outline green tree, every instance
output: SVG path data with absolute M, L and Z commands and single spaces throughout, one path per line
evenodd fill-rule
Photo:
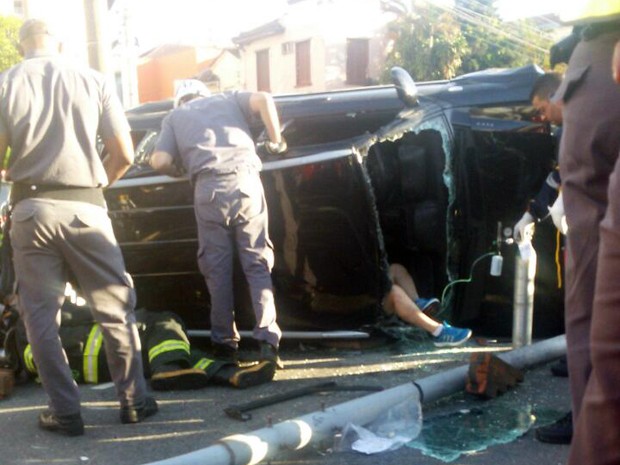
M 507 55 L 510 59 L 507 66 L 522 66 L 534 63 L 539 65 L 545 68 L 549 68 L 549 51 L 555 40 L 548 34 L 540 30 L 532 19 L 523 19 L 509 24 L 511 33 L 512 34 L 504 39 L 506 43 Z
M 501 57 L 505 52 L 499 31 L 501 22 L 493 5 L 493 0 L 455 0 L 455 10 L 462 33 L 467 44 L 468 52 L 464 57 L 460 71 L 466 73 L 483 69 L 506 66 L 506 60 Z
M 495 0 L 455 0 L 454 10 L 459 22 L 461 31 L 467 43 L 468 52 L 463 58 L 460 73 L 466 73 L 489 68 L 499 68 L 523 66 L 531 63 L 544 64 L 547 60 L 549 48 L 552 44 L 550 38 L 536 28 L 533 22 L 529 20 L 522 20 L 515 22 L 502 22 L 495 6 Z
M 18 40 L 18 33 L 22 23 L 22 21 L 16 17 L 0 16 L 0 72 L 4 71 L 20 61 L 21 58 L 16 47 Z
M 457 73 L 461 64 L 461 57 L 466 50 L 466 43 L 461 33 L 455 17 L 450 11 L 446 11 L 430 4 L 422 4 L 412 13 L 403 14 L 389 26 L 390 33 L 393 40 L 393 46 L 387 57 L 383 81 L 387 80 L 389 69 L 393 66 L 400 66 L 406 69 L 415 80 L 421 81 L 453 78 Z
M 494 5 L 496 0 L 455 0 L 454 7 L 439 7 L 425 0 L 411 0 L 411 8 L 401 7 L 399 18 L 388 27 L 393 41 L 393 46 L 386 60 L 386 68 L 382 78 L 382 82 L 389 82 L 389 69 L 393 66 L 400 66 L 406 69 L 414 79 L 419 81 L 439 79 L 448 79 L 458 75 L 490 68 L 505 68 L 522 66 L 535 63 L 544 67 L 548 66 L 548 51 L 552 44 L 551 37 L 540 31 L 532 20 L 522 20 L 510 23 L 502 22 Z

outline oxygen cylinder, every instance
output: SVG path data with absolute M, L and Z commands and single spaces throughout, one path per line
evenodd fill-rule
M 513 348 L 517 348 L 531 344 L 532 340 L 533 313 L 534 301 L 536 268 L 537 256 L 530 240 L 522 243 L 518 244 L 519 252 L 516 257 L 515 262 L 514 294 L 513 307 L 513 320 L 512 343 Z

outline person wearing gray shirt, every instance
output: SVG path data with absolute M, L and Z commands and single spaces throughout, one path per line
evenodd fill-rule
M 134 315 L 135 292 L 108 217 L 102 189 L 122 176 L 133 161 L 133 148 L 127 121 L 118 98 L 103 76 L 94 70 L 67 63 L 59 55 L 57 42 L 43 21 L 30 19 L 20 29 L 19 44 L 24 60 L 4 73 L 0 79 L 0 156 L 4 157 L 10 146 L 7 179 L 12 182 L 10 235 L 16 279 L 15 290 L 19 312 L 24 322 L 39 376 L 49 399 L 49 409 L 39 414 L 39 426 L 43 429 L 71 436 L 82 435 L 84 431 L 78 387 L 74 381 L 59 338 L 60 313 L 67 281 L 73 280 L 88 303 L 105 341 L 107 360 L 120 404 L 120 418 L 122 423 L 135 423 L 157 412 L 157 402 L 147 394 L 140 343 Z M 107 152 L 102 160 L 95 144 L 99 134 Z
M 281 333 L 277 323 L 271 276 L 274 256 L 268 233 L 268 213 L 260 177 L 261 161 L 257 154 L 248 123 L 253 114 L 259 114 L 269 137 L 268 146 L 276 153 L 286 150 L 280 131 L 279 119 L 272 97 L 265 92 L 229 92 L 212 95 L 201 81 L 187 79 L 178 89 L 175 101 L 177 108 L 163 119 L 160 135 L 150 161 L 152 168 L 166 174 L 176 176 L 186 171 L 194 187 L 194 206 L 199 238 L 198 263 L 209 290 L 211 302 L 211 338 L 216 358 L 236 360 L 239 338 L 234 317 L 233 260 L 235 249 L 249 286 L 256 321 L 253 336 L 259 343 L 262 361 L 279 362 L 277 354 Z

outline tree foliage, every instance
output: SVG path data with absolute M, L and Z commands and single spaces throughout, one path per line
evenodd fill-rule
M 534 63 L 541 65 L 548 64 L 548 51 L 551 45 L 551 41 L 537 29 L 531 20 L 521 20 L 507 23 L 502 21 L 495 6 L 495 0 L 455 0 L 455 9 L 459 19 L 460 28 L 466 40 L 469 52 L 463 59 L 460 73 L 466 73 L 491 68 L 501 68 L 522 66 Z
M 502 68 L 522 66 L 534 63 L 545 67 L 548 63 L 548 51 L 551 45 L 551 40 L 537 29 L 531 21 L 525 20 L 508 23 L 502 22 L 494 5 L 495 0 L 456 0 L 453 8 L 441 7 L 427 1 L 421 0 L 412 2 L 412 7 L 391 24 L 389 30 L 394 43 L 386 61 L 386 68 L 383 78 L 384 82 L 388 82 L 389 70 L 392 66 L 400 66 L 406 69 L 414 79 L 420 81 L 451 78 L 458 75 L 490 68 Z
M 0 16 L 0 72 L 4 71 L 20 61 L 21 61 L 21 58 L 16 47 L 18 40 L 18 33 L 22 23 L 22 21 L 16 17 Z
M 393 66 L 400 66 L 406 69 L 415 80 L 423 81 L 454 77 L 461 66 L 461 57 L 466 47 L 466 43 L 453 14 L 431 6 L 415 12 L 403 15 L 396 20 L 389 28 L 394 37 L 393 47 L 386 60 L 387 71 Z

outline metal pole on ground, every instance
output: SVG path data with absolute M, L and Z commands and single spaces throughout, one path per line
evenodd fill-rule
M 282 339 L 291 340 L 319 340 L 334 339 L 338 340 L 347 339 L 369 339 L 370 335 L 368 332 L 347 330 L 338 330 L 336 331 L 283 331 L 282 335 Z M 188 337 L 203 338 L 211 338 L 211 330 L 187 330 Z M 252 338 L 254 332 L 247 330 L 242 330 L 238 332 L 242 338 Z
M 219 440 L 213 445 L 190 453 L 151 463 L 146 465 L 251 465 L 274 458 L 280 450 L 298 450 L 329 437 L 349 423 L 365 425 L 374 420 L 379 414 L 404 401 L 419 396 L 423 403 L 429 403 L 456 392 L 464 388 L 468 366 L 461 366 L 444 372 L 331 407 L 319 412 L 315 412 L 248 433 L 229 436 Z M 566 353 L 566 341 L 563 335 L 498 355 L 503 360 L 518 368 L 525 368 L 560 357 Z

